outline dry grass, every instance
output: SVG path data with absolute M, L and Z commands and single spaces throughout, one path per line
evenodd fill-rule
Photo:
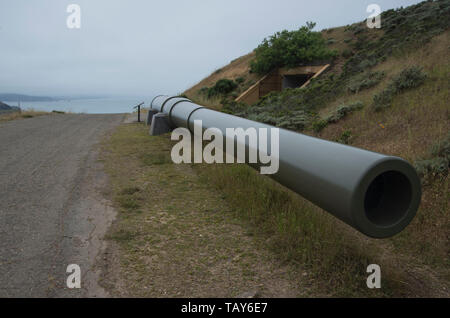
M 107 237 L 110 242 L 118 246 L 120 254 L 120 274 L 125 286 L 121 291 L 107 278 L 103 283 L 114 296 L 153 297 L 234 297 L 253 290 L 261 297 L 282 297 L 313 296 L 311 289 L 307 284 L 310 280 L 297 271 L 302 268 L 283 263 L 269 252 L 260 240 L 255 239 L 252 228 L 248 228 L 234 215 L 233 208 L 219 191 L 214 191 L 211 186 L 200 179 L 190 165 L 174 165 L 170 157 L 170 150 L 173 143 L 168 136 L 148 137 L 148 128 L 141 124 L 121 125 L 103 145 L 103 159 L 112 184 L 111 195 L 119 214 Z M 115 258 L 109 252 L 106 257 Z
M 195 93 L 195 94 L 190 96 L 190 100 L 191 100 L 195 103 L 206 106 L 209 108 L 216 110 L 220 110 L 222 108 L 222 104 L 221 102 L 222 98 L 220 96 L 211 98 L 207 98 L 204 94 L 199 93 Z
M 363 101 L 366 106 L 364 110 L 354 113 L 337 123 L 330 125 L 319 134 L 309 133 L 330 140 L 338 140 L 344 131 L 351 131 L 350 145 L 370 150 L 402 157 L 412 162 L 427 156 L 432 145 L 444 139 L 449 131 L 450 123 L 449 95 L 450 61 L 448 50 L 450 43 L 450 31 L 435 38 L 425 47 L 402 57 L 391 57 L 385 62 L 375 67 L 375 71 L 384 71 L 387 75 L 385 81 L 377 87 L 355 94 L 346 94 L 323 109 L 322 114 L 329 112 L 339 104 L 357 100 Z M 382 242 L 390 252 L 385 257 L 395 264 L 409 264 L 406 268 L 411 286 L 431 293 L 433 291 L 449 295 L 448 285 L 450 280 L 449 237 L 450 230 L 449 185 L 448 176 L 440 176 L 424 184 L 422 202 L 416 217 L 406 230 L 398 236 Z M 395 97 L 392 107 L 382 112 L 374 112 L 370 107 L 374 94 L 384 89 L 390 79 L 404 69 L 415 65 L 422 66 L 428 75 L 427 81 L 420 87 Z M 424 282 L 430 274 L 429 281 L 434 283 L 428 285 Z
M 204 166 L 197 171 L 203 176 L 205 181 L 221 191 L 238 212 L 238 216 L 251 225 L 257 235 L 267 238 L 267 243 L 282 260 L 309 268 L 317 284 L 324 294 L 332 296 L 393 296 L 446 297 L 450 296 L 449 245 L 450 222 L 448 177 L 440 177 L 424 185 L 422 202 L 416 218 L 405 231 L 393 238 L 385 240 L 373 240 L 365 237 L 269 179 L 262 177 L 246 166 L 222 166 Z M 345 93 L 322 110 L 321 115 L 327 114 L 341 104 L 361 100 L 366 106 L 363 110 L 352 114 L 335 124 L 329 125 L 318 136 L 330 140 L 338 140 L 346 130 L 351 132 L 350 143 L 358 147 L 402 157 L 412 162 L 427 155 L 431 145 L 445 137 L 450 127 L 448 101 L 450 70 L 448 50 L 449 44 L 449 31 L 435 38 L 426 46 L 419 50 L 400 56 L 391 57 L 375 67 L 372 71 L 385 71 L 386 77 L 382 83 L 370 89 L 364 90 L 357 94 Z M 395 97 L 392 107 L 384 112 L 375 113 L 370 108 L 374 95 L 384 89 L 389 81 L 402 70 L 413 65 L 422 65 L 429 78 L 423 86 Z M 368 290 L 365 285 L 365 267 L 371 263 L 381 264 L 383 275 L 383 289 L 378 291 Z M 343 27 L 326 34 L 339 40 L 333 45 L 342 50 L 346 46 L 340 42 L 344 35 Z
M 38 111 L 31 109 L 28 110 L 20 112 L 6 113 L 0 113 L 0 122 L 10 121 L 20 119 L 32 118 L 34 117 L 51 114 L 50 112 Z
M 233 61 L 226 66 L 213 72 L 212 74 L 184 92 L 187 97 L 193 100 L 202 100 L 202 105 L 211 106 L 215 108 L 221 105 L 217 100 L 211 100 L 203 98 L 198 94 L 199 90 L 204 87 L 209 87 L 213 86 L 219 80 L 225 78 L 233 80 L 242 77 L 246 79 L 246 81 L 256 81 L 261 77 L 257 75 L 249 73 L 250 67 L 249 65 L 251 60 L 254 58 L 254 53 L 252 52 Z

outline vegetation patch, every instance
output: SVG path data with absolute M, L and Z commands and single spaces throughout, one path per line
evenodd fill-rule
M 299 196 L 281 186 L 269 178 L 260 175 L 253 169 L 245 165 L 203 165 L 198 167 L 199 174 L 204 178 L 205 182 L 221 192 L 226 200 L 235 207 L 238 216 L 242 221 L 250 224 L 253 235 L 257 237 L 264 237 L 266 243 L 282 261 L 295 264 L 301 264 L 310 270 L 310 277 L 322 288 L 326 295 L 339 296 L 386 296 L 398 294 L 402 287 L 396 282 L 402 275 L 388 269 L 390 268 L 380 257 L 377 241 L 369 241 L 355 238 L 359 235 L 349 230 L 343 224 Z M 369 290 L 365 284 L 367 278 L 366 271 L 367 265 L 372 263 L 380 264 L 385 270 L 383 278 L 384 285 L 382 290 Z
M 283 128 L 301 131 L 311 124 L 315 117 L 316 111 L 326 104 L 326 103 L 340 94 L 343 86 L 339 82 L 334 80 L 332 73 L 330 76 L 319 79 L 313 79 L 307 87 L 303 88 L 288 88 L 280 92 L 272 92 L 265 96 L 255 105 L 251 106 L 233 101 L 226 101 L 223 106 L 222 111 L 253 120 Z
M 340 105 L 337 109 L 323 119 L 317 119 L 312 123 L 312 127 L 315 132 L 319 132 L 324 129 L 327 125 L 331 123 L 335 123 L 349 114 L 355 111 L 361 110 L 365 106 L 361 101 L 357 101 L 346 105 L 346 104 Z
M 351 130 L 344 130 L 341 135 L 336 141 L 340 143 L 347 144 L 351 143 L 350 142 L 350 138 L 352 137 L 352 133 Z
M 430 155 L 428 159 L 423 159 L 415 161 L 415 167 L 417 171 L 422 178 L 433 177 L 447 175 L 449 170 L 450 164 L 450 132 L 445 139 L 436 143 L 432 146 L 430 151 Z
M 25 111 L 17 112 L 0 113 L 0 122 L 2 122 L 20 119 L 24 119 L 31 118 L 39 116 L 48 115 L 52 113 L 42 111 L 38 111 L 30 109 Z
M 378 111 L 391 107 L 393 98 L 397 95 L 407 90 L 415 88 L 423 84 L 427 76 L 420 67 L 414 66 L 405 69 L 398 75 L 392 79 L 392 80 L 385 89 L 381 92 L 375 95 L 373 101 L 373 110 Z
M 110 262 L 121 261 L 116 266 L 119 270 L 120 284 L 111 283 L 109 278 L 102 282 L 113 296 L 142 297 L 236 297 L 251 291 L 261 297 L 292 297 L 316 295 L 317 291 L 310 283 L 311 279 L 303 265 L 282 263 L 266 245 L 267 237 L 256 236 L 253 227 L 241 220 L 223 194 L 197 174 L 190 164 L 143 165 L 140 158 L 149 153 L 169 152 L 173 143 L 168 135 L 158 136 L 149 136 L 146 126 L 138 123 L 119 126 L 103 143 L 102 158 L 110 178 L 112 194 L 116 208 L 120 211 L 106 238 L 113 247 L 104 257 Z M 278 197 L 273 197 L 274 202 L 280 202 L 286 196 L 281 193 Z M 107 271 L 114 266 L 106 266 Z
M 148 153 L 144 153 L 140 154 L 140 159 L 143 165 L 160 165 L 172 163 L 172 161 L 170 155 L 164 150 L 160 152 Z
M 324 119 L 328 123 L 335 123 L 349 114 L 355 111 L 361 110 L 364 106 L 364 105 L 361 101 L 357 101 L 346 105 L 345 104 L 341 105 L 333 112 Z
M 296 31 L 289 31 L 285 30 L 276 33 L 267 39 L 267 38 L 255 49 L 256 57 L 251 63 L 251 71 L 263 75 L 276 68 L 283 67 L 294 67 L 305 63 L 309 63 L 315 61 L 322 61 L 331 59 L 337 56 L 337 52 L 327 48 L 327 44 L 321 33 L 312 31 L 315 26 L 314 22 L 308 22 L 307 25 L 302 27 Z
M 352 93 L 357 93 L 361 91 L 362 90 L 367 89 L 373 87 L 377 85 L 382 81 L 385 76 L 385 72 L 371 72 L 369 71 L 356 76 L 352 78 L 347 86 L 348 91 Z
M 224 96 L 230 93 L 238 87 L 238 84 L 232 80 L 226 79 L 219 79 L 221 80 L 217 81 L 215 85 L 207 90 L 207 94 L 208 98 L 210 98 L 218 96 Z
M 387 56 L 394 54 L 400 54 L 408 50 L 422 46 L 432 38 L 448 29 L 448 22 L 450 18 L 450 0 L 440 0 L 436 1 L 425 1 L 415 5 L 406 8 L 392 9 L 382 13 L 381 18 L 384 32 L 380 38 L 370 40 L 367 34 L 370 30 L 362 23 L 356 24 L 346 29 L 359 38 L 354 46 L 356 52 L 353 57 L 348 60 L 344 67 L 345 76 L 356 74 L 376 65 L 385 60 Z

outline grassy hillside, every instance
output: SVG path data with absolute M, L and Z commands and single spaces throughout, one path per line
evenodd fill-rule
M 221 98 L 207 99 L 201 90 L 207 88 L 214 86 L 216 82 L 222 79 L 229 79 L 234 81 L 243 79 L 239 87 L 234 93 L 236 97 L 239 93 L 243 92 L 261 78 L 259 75 L 250 73 L 250 63 L 254 58 L 255 54 L 253 52 L 234 60 L 228 65 L 215 71 L 209 76 L 198 83 L 183 93 L 192 100 L 201 104 L 205 104 L 212 108 L 221 108 Z
M 423 187 L 422 203 L 415 219 L 405 231 L 393 238 L 381 241 L 368 239 L 272 181 L 243 166 L 206 166 L 197 171 L 233 204 L 243 219 L 254 225 L 257 233 L 265 238 L 275 252 L 286 261 L 305 265 L 313 270 L 320 285 L 326 282 L 325 293 L 335 295 L 423 296 L 449 296 L 450 269 L 449 248 L 450 218 L 448 176 L 450 149 L 450 110 L 449 105 L 450 67 L 450 0 L 424 2 L 407 8 L 387 11 L 382 14 L 382 30 L 368 29 L 364 22 L 321 31 L 329 46 L 339 52 L 329 71 L 304 89 L 289 89 L 269 94 L 252 106 L 230 102 L 233 97 L 246 89 L 259 76 L 249 73 L 249 64 L 254 57 L 253 53 L 238 59 L 185 92 L 188 97 L 202 104 L 244 117 L 327 139 L 344 143 L 370 150 L 403 157 L 415 165 L 422 177 Z M 201 88 L 210 87 L 220 79 L 241 79 L 236 89 L 223 99 L 207 100 Z M 384 288 L 379 292 L 369 291 L 364 287 L 365 266 L 371 263 L 380 264 L 383 270 Z

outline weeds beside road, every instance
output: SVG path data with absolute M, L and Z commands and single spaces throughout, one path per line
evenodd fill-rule
M 120 127 L 104 145 L 104 163 L 111 180 L 111 195 L 118 210 L 118 216 L 107 237 L 114 246 L 105 257 L 111 262 L 119 258 L 120 277 L 118 282 L 110 282 L 111 273 L 106 272 L 103 283 L 114 296 L 163 297 L 234 297 L 247 294 L 265 297 L 286 297 L 311 296 L 311 282 L 307 272 L 301 271 L 301 267 L 294 267 L 279 260 L 272 252 L 265 248 L 262 238 L 256 238 L 253 228 L 249 227 L 237 217 L 233 206 L 224 198 L 223 194 L 201 179 L 190 165 L 174 165 L 170 157 L 171 142 L 168 136 L 150 137 L 144 125 L 128 124 Z M 116 266 L 112 263 L 109 268 Z
M 14 120 L 21 119 L 31 118 L 39 116 L 53 114 L 48 112 L 42 111 L 31 110 L 27 110 L 27 111 L 16 112 L 0 113 L 0 123 L 2 122 Z
M 112 183 L 111 194 L 119 211 L 118 219 L 107 236 L 118 249 L 105 256 L 111 260 L 120 259 L 120 275 L 123 287 L 116 295 L 155 297 L 229 297 L 256 290 L 258 295 L 264 297 L 289 296 L 297 297 L 338 296 L 388 297 L 393 296 L 446 296 L 448 292 L 445 279 L 406 250 L 399 249 L 399 241 L 409 235 L 404 233 L 392 240 L 376 240 L 367 238 L 280 185 L 245 165 L 176 165 L 171 162 L 170 151 L 173 143 L 168 136 L 149 136 L 146 125 L 128 124 L 120 127 L 104 145 L 104 161 Z M 368 264 L 380 264 L 382 269 L 382 289 L 369 290 L 366 285 Z M 114 284 L 103 283 L 112 290 Z

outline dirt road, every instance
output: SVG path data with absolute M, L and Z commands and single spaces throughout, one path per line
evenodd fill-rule
M 107 296 L 97 283 L 98 274 L 94 265 L 98 252 L 104 247 L 101 238 L 114 217 L 114 211 L 100 193 L 106 183 L 106 177 L 103 173 L 102 166 L 97 157 L 96 145 L 107 131 L 121 123 L 124 115 L 104 115 L 66 114 L 64 115 L 52 115 L 8 122 L 0 124 L 0 297 L 56 297 Z M 66 270 L 69 264 L 78 264 L 81 269 L 81 289 L 67 289 L 66 284 L 67 275 Z

